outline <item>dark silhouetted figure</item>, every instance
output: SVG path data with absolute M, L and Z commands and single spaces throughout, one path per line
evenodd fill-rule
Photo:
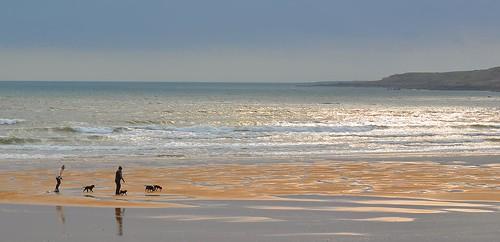
M 115 178 L 116 188 L 115 195 L 120 195 L 121 185 L 121 181 L 125 182 L 125 180 L 123 178 L 122 172 L 122 168 L 120 165 L 118 169 L 116 172 Z
M 65 167 L 66 166 L 62 165 L 59 172 L 56 176 L 56 182 L 57 182 L 54 192 L 59 193 L 59 188 L 61 184 L 63 171 L 64 171 Z
M 117 235 L 122 236 L 123 234 L 123 217 L 125 210 L 124 208 L 123 210 L 120 208 L 115 208 L 115 218 L 117 223 L 118 229 Z

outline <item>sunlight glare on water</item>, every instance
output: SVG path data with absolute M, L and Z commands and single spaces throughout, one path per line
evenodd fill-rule
M 478 92 L 394 90 L 362 88 L 308 87 L 291 84 L 155 83 L 62 83 L 52 82 L 42 83 L 30 82 L 10 83 L 0 83 L 0 149 L 2 158 L 113 156 L 118 155 L 156 156 L 161 155 L 175 155 L 197 159 L 218 156 L 231 157 L 238 156 L 261 157 L 307 157 L 350 154 L 413 152 L 445 152 L 496 153 L 500 147 L 500 97 L 498 93 Z

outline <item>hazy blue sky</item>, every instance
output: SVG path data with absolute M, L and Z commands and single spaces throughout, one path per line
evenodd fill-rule
M 494 0 L 241 0 L 80 0 L 0 0 L 0 80 L 156 80 L 179 81 L 309 81 L 332 80 L 374 80 L 390 74 L 411 71 L 440 71 L 484 68 L 500 65 L 500 1 Z

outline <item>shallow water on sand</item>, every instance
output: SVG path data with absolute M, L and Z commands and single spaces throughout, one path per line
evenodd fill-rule
M 15 242 L 20 241 L 162 241 L 242 241 L 384 241 L 413 242 L 422 241 L 463 242 L 478 241 L 489 242 L 497 241 L 500 227 L 497 204 L 493 203 L 479 203 L 457 204 L 443 202 L 438 207 L 426 205 L 426 200 L 355 197 L 309 196 L 293 196 L 279 201 L 189 200 L 177 201 L 192 207 L 143 209 L 133 208 L 86 208 L 51 206 L 0 205 L 0 232 L 3 241 Z M 488 212 L 466 211 L 472 205 Z M 433 213 L 407 213 L 416 210 L 437 211 Z M 385 201 L 391 205 L 382 205 L 371 204 L 374 198 L 379 203 Z M 324 208 L 345 208 L 328 210 Z M 273 207 L 277 209 L 260 209 Z

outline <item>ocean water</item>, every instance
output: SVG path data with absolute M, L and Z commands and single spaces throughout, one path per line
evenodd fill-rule
M 313 87 L 294 84 L 172 83 L 115 82 L 0 82 L 0 160 L 78 157 L 165 157 L 166 162 L 170 159 L 181 159 L 201 160 L 213 157 L 232 159 L 240 157 L 261 158 L 276 158 L 299 157 L 309 159 L 342 155 L 408 153 L 500 154 L 500 94 L 489 92 L 457 91 L 393 90 L 375 88 Z

